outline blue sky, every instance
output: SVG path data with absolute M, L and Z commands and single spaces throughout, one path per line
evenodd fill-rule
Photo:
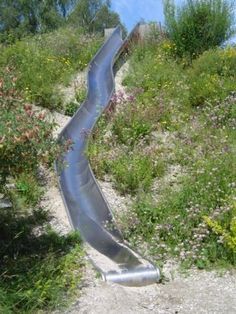
M 120 16 L 122 21 L 127 27 L 128 31 L 132 29 L 133 26 L 143 18 L 146 21 L 157 21 L 163 23 L 164 19 L 163 12 L 163 7 L 162 0 L 112 0 L 112 6 L 113 10 L 117 12 Z M 181 3 L 182 0 L 177 0 L 176 3 L 177 4 Z

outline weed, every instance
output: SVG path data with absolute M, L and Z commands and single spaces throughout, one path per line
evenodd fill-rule
M 137 115 L 137 110 L 130 110 L 127 108 L 128 109 L 126 113 L 118 114 L 115 118 L 113 122 L 112 129 L 113 134 L 117 137 L 117 141 L 122 144 L 129 145 L 133 146 L 136 143 L 140 140 L 144 138 L 151 133 L 151 124 L 147 122 L 149 121 L 144 121 L 141 116 L 139 118 Z
M 154 166 L 152 161 L 150 157 L 139 154 L 134 154 L 129 156 L 125 155 L 121 156 L 108 164 L 112 175 L 114 176 L 116 188 L 122 193 L 129 193 L 133 194 L 138 192 L 136 191 L 148 191 L 152 184 L 155 173 Z
M 65 109 L 65 115 L 72 116 L 73 116 L 78 109 L 79 104 L 75 102 L 72 101 L 72 102 L 66 104 Z
M 84 88 L 79 88 L 76 92 L 76 97 L 75 95 L 76 101 L 72 101 L 66 104 L 65 107 L 65 114 L 71 116 L 73 116 L 78 109 L 80 104 L 85 100 L 86 96 L 86 92 L 88 91 Z
M 85 99 L 86 97 L 87 89 L 85 88 L 79 88 L 76 92 L 76 98 L 77 102 L 81 104 Z
M 35 176 L 31 174 L 22 172 L 15 180 L 15 183 L 13 179 L 11 184 L 15 185 L 15 189 L 11 189 L 8 191 L 8 195 L 14 204 L 19 203 L 18 207 L 21 208 L 27 208 L 28 206 L 32 206 L 32 207 L 36 206 L 39 202 L 43 194 L 43 190 L 42 186 L 40 186 L 38 181 Z

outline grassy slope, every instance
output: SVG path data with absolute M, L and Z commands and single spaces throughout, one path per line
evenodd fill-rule
M 121 95 L 116 95 L 115 103 L 123 103 L 123 110 L 112 115 L 106 114 L 95 132 L 88 151 L 94 169 L 100 178 L 107 173 L 112 176 L 114 185 L 123 194 L 130 193 L 136 199 L 128 217 L 123 217 L 123 228 L 127 238 L 138 247 L 148 248 L 149 254 L 158 261 L 163 261 L 167 258 L 174 257 L 180 260 L 187 266 L 194 264 L 201 268 L 205 268 L 220 265 L 236 265 L 236 213 L 234 193 L 235 189 L 235 140 L 236 114 L 235 109 L 236 97 L 228 95 L 236 90 L 235 75 L 236 50 L 231 48 L 206 52 L 189 66 L 178 63 L 171 57 L 172 46 L 166 41 L 160 45 L 150 44 L 136 48 L 132 55 L 130 72 L 125 81 L 130 93 L 128 99 Z

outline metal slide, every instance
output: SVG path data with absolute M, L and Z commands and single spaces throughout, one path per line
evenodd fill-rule
M 88 137 L 101 114 L 108 105 L 114 90 L 114 79 L 113 68 L 115 56 L 121 52 L 124 45 L 128 41 L 123 41 L 119 25 L 101 48 L 92 60 L 89 66 L 88 77 L 88 89 L 87 98 L 63 130 L 59 136 L 60 140 L 72 140 L 72 148 L 62 156 L 60 161 L 57 161 L 56 166 L 62 195 L 70 221 L 74 229 L 78 229 L 84 241 L 86 242 L 96 250 L 110 259 L 117 267 L 102 274 L 104 280 L 114 282 L 128 286 L 140 286 L 150 284 L 159 281 L 160 275 L 159 270 L 148 261 L 144 260 L 136 253 L 131 250 L 124 242 L 121 234 L 114 222 L 112 213 L 96 181 L 85 153 L 87 145 Z

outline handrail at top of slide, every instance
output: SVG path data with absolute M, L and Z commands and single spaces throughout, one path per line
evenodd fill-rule
M 85 152 L 87 147 L 88 137 L 101 114 L 108 105 L 115 88 L 113 68 L 115 57 L 121 52 L 129 37 L 123 42 L 121 32 L 121 28 L 118 26 L 90 62 L 87 79 L 88 90 L 86 99 L 59 135 L 59 140 L 71 140 L 73 144 L 71 149 L 61 156 L 60 161 L 56 161 L 56 168 L 59 178 L 59 182 L 62 195 L 70 222 L 74 229 L 78 229 L 84 241 L 86 242 L 100 253 L 109 258 L 117 267 L 101 274 L 105 280 L 114 282 L 128 286 L 140 286 L 157 282 L 160 278 L 160 274 L 159 269 L 133 251 L 124 241 L 121 233 L 115 224 L 113 216 L 108 204 L 100 189 L 92 171 L 87 157 Z M 61 162 L 65 165 L 61 168 Z

